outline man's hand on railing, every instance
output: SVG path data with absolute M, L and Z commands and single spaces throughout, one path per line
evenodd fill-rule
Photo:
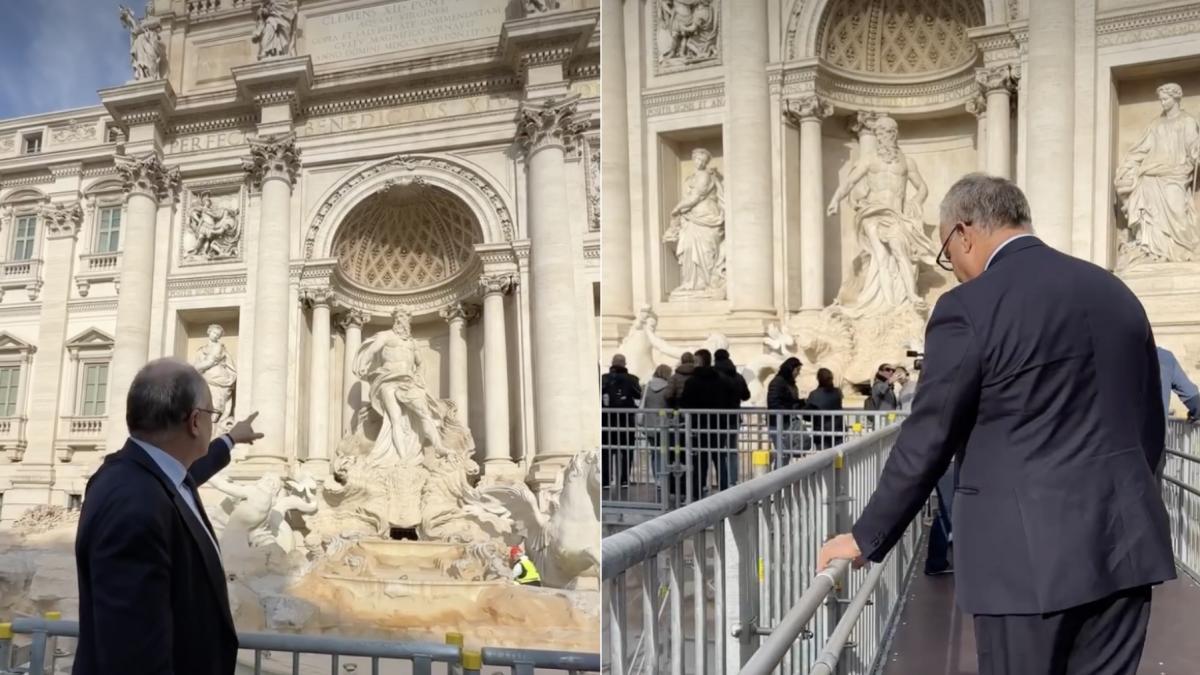
M 834 559 L 844 559 L 852 561 L 853 568 L 858 569 L 865 565 L 867 561 L 863 558 L 859 548 L 851 533 L 837 535 L 826 542 L 822 547 L 819 553 L 817 568 L 818 572 L 827 568 Z

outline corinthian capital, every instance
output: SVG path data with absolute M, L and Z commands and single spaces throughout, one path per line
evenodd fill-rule
M 497 274 L 495 275 L 487 275 L 479 277 L 480 291 L 485 297 L 489 295 L 498 294 L 505 295 L 511 292 L 516 285 L 516 281 L 513 275 L 509 274 Z
M 47 237 L 51 239 L 72 237 L 77 234 L 83 218 L 83 212 L 79 201 L 68 203 L 53 204 L 42 207 L 40 214 L 47 230 Z
M 819 121 L 832 115 L 834 110 L 831 104 L 817 95 L 809 95 L 798 98 L 785 100 L 784 116 L 790 122 L 797 125 L 805 119 L 814 119 Z
M 248 142 L 250 149 L 250 156 L 242 159 L 243 169 L 248 173 L 255 184 L 260 184 L 272 179 L 286 180 L 290 185 L 294 184 L 300 165 L 300 151 L 295 144 L 295 133 L 290 133 L 263 137 L 249 137 Z
M 329 306 L 333 299 L 334 295 L 332 289 L 328 286 L 320 286 L 316 287 L 301 288 L 300 295 L 301 302 L 310 307 L 323 306 Z
M 566 149 L 573 147 L 578 141 L 580 134 L 588 128 L 587 118 L 577 113 L 577 103 L 580 95 L 576 94 L 567 97 L 547 99 L 543 101 L 525 102 L 519 111 L 517 140 L 528 155 L 541 148 L 556 146 Z
M 140 194 L 158 200 L 170 197 L 177 193 L 180 185 L 180 173 L 177 167 L 167 168 L 156 154 L 150 153 L 137 157 L 118 155 L 114 158 L 115 166 L 122 179 L 125 191 L 130 194 Z
M 451 322 L 458 320 L 469 322 L 475 318 L 478 314 L 478 307 L 472 304 L 459 302 L 455 302 L 442 308 L 438 313 L 444 321 Z
M 987 111 L 986 100 L 982 95 L 977 95 L 966 102 L 965 107 L 966 111 L 974 116 L 978 119 L 985 115 Z
M 976 80 L 984 94 L 999 90 L 1010 92 L 1014 90 L 1018 75 L 1011 66 L 1003 65 L 987 68 L 980 68 L 975 71 Z
M 370 320 L 370 315 L 361 310 L 350 308 L 338 318 L 338 322 L 343 331 L 351 327 L 360 328 Z

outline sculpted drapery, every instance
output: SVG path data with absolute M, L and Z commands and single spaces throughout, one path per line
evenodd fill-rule
M 719 173 L 709 166 L 712 156 L 707 150 L 697 149 L 691 154 L 697 170 L 685 181 L 685 195 L 671 212 L 671 224 L 664 237 L 664 241 L 675 244 L 676 257 L 680 268 L 681 284 L 671 292 L 671 299 L 703 298 L 708 299 L 725 299 L 725 206 L 723 182 Z
M 1200 159 L 1200 126 L 1196 119 L 1179 108 L 1183 90 L 1176 84 L 1166 84 L 1157 89 L 1163 109 L 1162 115 L 1153 121 L 1119 166 L 1114 183 L 1117 192 L 1123 199 L 1122 207 L 1127 217 L 1131 240 L 1123 244 L 1118 266 L 1123 267 L 1145 261 L 1178 262 L 1193 260 L 1200 254 L 1200 234 L 1193 199 Z

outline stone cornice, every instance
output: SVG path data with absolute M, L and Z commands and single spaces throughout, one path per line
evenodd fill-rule
M 313 102 L 303 107 L 304 116 L 318 116 L 336 114 L 387 107 L 495 93 L 519 91 L 521 82 L 515 75 L 498 75 L 444 84 L 431 84 L 400 89 L 389 87 L 377 94 Z
M 238 114 L 213 117 L 196 118 L 174 122 L 166 129 L 170 136 L 201 133 L 246 127 L 256 122 L 257 117 L 252 111 Z
M 1200 33 L 1200 3 L 1189 3 L 1189 5 L 1131 12 L 1107 13 L 1097 18 L 1096 33 L 1097 46 L 1104 47 L 1178 36 Z
M 176 276 L 167 278 L 167 297 L 210 296 L 241 294 L 246 291 L 247 276 L 245 272 L 240 272 L 231 274 L 196 276 Z

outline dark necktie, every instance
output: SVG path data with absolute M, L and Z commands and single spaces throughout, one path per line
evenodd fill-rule
M 216 544 L 215 532 L 208 518 L 204 508 L 198 491 L 198 487 L 191 475 L 187 474 L 184 479 L 183 483 L 189 490 L 196 506 L 196 510 L 199 514 L 202 522 L 209 533 L 214 544 Z M 217 546 L 219 551 L 219 543 Z

